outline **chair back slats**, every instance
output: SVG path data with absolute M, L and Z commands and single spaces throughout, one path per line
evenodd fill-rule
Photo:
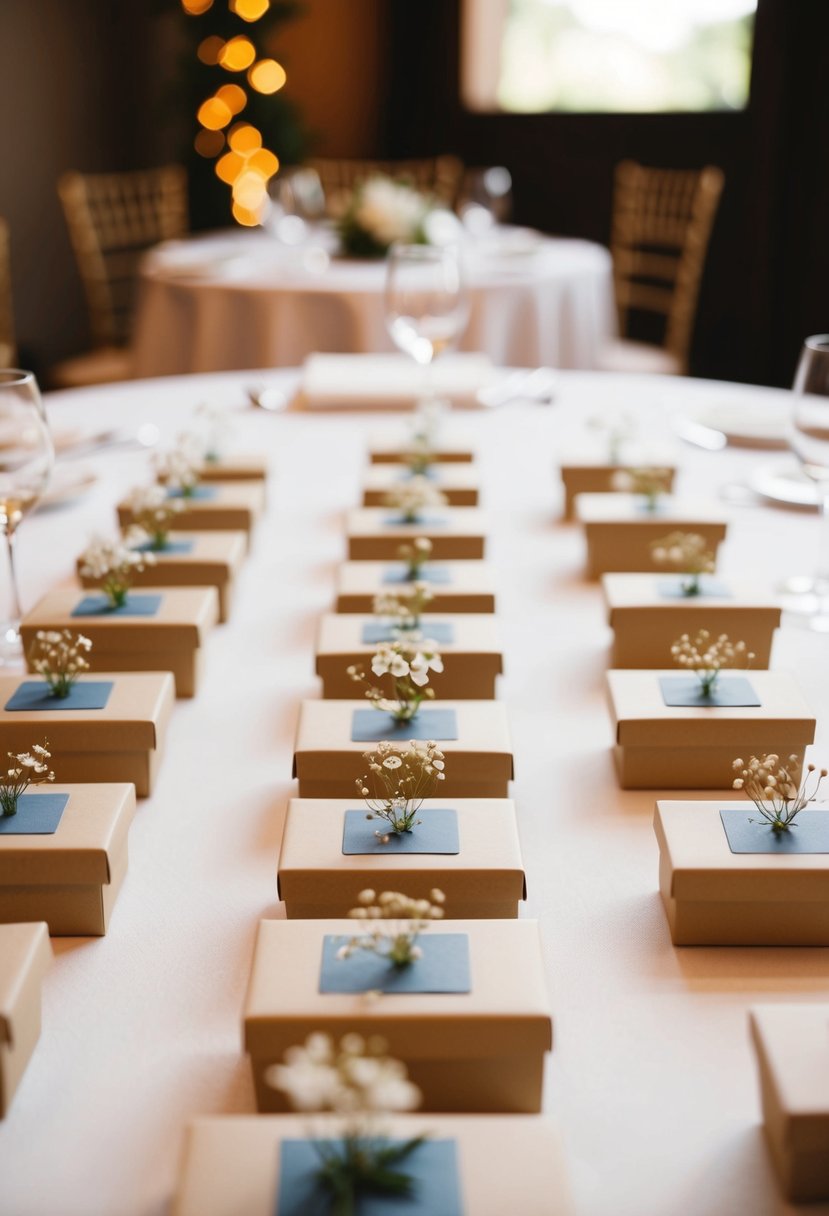
M 17 360 L 12 304 L 9 230 L 6 222 L 0 217 L 0 367 L 14 367 Z
M 620 333 L 627 334 L 631 311 L 641 310 L 656 313 L 665 317 L 664 345 L 686 371 L 694 321 L 708 243 L 724 182 L 722 171 L 712 165 L 698 171 L 647 168 L 631 161 L 623 161 L 616 168 L 611 246 Z
M 455 205 L 463 174 L 463 164 L 457 157 L 446 155 L 430 158 L 390 161 L 347 160 L 323 158 L 312 158 L 307 163 L 308 167 L 314 169 L 318 174 L 327 200 L 338 200 L 351 193 L 358 184 L 374 176 L 381 175 L 410 183 L 415 189 L 431 195 L 449 207 Z
M 72 171 L 60 179 L 58 188 L 89 309 L 93 340 L 96 346 L 125 344 L 129 338 L 138 265 L 144 252 L 159 241 L 179 237 L 187 231 L 186 172 L 181 166 L 168 166 L 156 169 L 117 174 L 83 175 Z

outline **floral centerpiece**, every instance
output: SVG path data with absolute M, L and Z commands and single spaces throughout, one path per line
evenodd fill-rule
M 594 416 L 588 419 L 587 426 L 604 437 L 607 448 L 607 462 L 612 465 L 617 465 L 621 463 L 621 455 L 622 445 L 636 434 L 636 426 L 634 421 L 628 413 L 621 413 L 612 417 L 608 416 Z
M 665 493 L 670 479 L 670 470 L 658 467 L 642 467 L 638 468 L 619 469 L 612 476 L 611 483 L 614 490 L 631 493 L 643 499 L 645 508 L 651 512 L 655 512 L 659 504 L 659 497 Z
M 662 538 L 653 541 L 650 547 L 653 561 L 658 565 L 672 569 L 681 574 L 680 587 L 683 594 L 690 597 L 701 593 L 700 575 L 714 573 L 715 567 L 715 556 L 704 537 L 697 533 L 688 533 L 681 531 L 674 531 Z
M 126 500 L 135 527 L 145 534 L 152 549 L 158 551 L 164 551 L 176 515 L 184 508 L 181 499 L 171 499 L 163 486 L 157 484 L 135 487 Z
M 708 630 L 701 629 L 693 639 L 687 633 L 682 635 L 671 647 L 671 654 L 678 665 L 695 673 L 703 696 L 711 697 L 714 693 L 720 673 L 723 668 L 747 667 L 755 656 L 749 651 L 744 641 L 732 642 L 726 633 L 713 640 Z
M 7 756 L 12 762 L 12 767 L 8 768 L 5 774 L 0 775 L 0 813 L 4 817 L 14 816 L 17 812 L 20 797 L 30 786 L 53 782 L 55 775 L 46 762 L 52 757 L 48 749 L 48 740 L 44 740 L 43 745 L 33 745 L 30 752 L 14 753 L 8 751 Z
M 206 463 L 217 464 L 221 459 L 233 430 L 230 419 L 230 412 L 226 406 L 206 401 L 196 408 L 196 417 L 200 430 L 199 440 L 203 445 L 203 457 Z
M 430 199 L 406 184 L 378 174 L 357 185 L 344 207 L 338 223 L 338 231 L 343 252 L 357 258 L 383 258 L 393 243 L 428 244 L 425 228 L 425 221 L 433 206 Z
M 373 612 L 375 616 L 389 621 L 394 629 L 410 633 L 419 630 L 423 611 L 426 605 L 434 598 L 434 594 L 428 584 L 417 580 L 405 590 L 397 592 L 385 592 L 377 594 L 373 601 Z
M 441 507 L 447 504 L 447 498 L 433 483 L 430 479 L 421 474 L 417 474 L 390 490 L 385 498 L 385 505 L 390 508 L 399 510 L 403 521 L 407 523 L 416 523 L 420 521 L 423 511 L 432 507 Z
M 788 832 L 794 826 L 797 816 L 808 804 L 817 800 L 821 784 L 828 772 L 825 768 L 818 770 L 814 764 L 808 764 L 803 774 L 800 758 L 794 753 L 782 765 L 777 754 L 764 754 L 758 758 L 751 755 L 747 766 L 741 758 L 734 759 L 732 769 L 739 774 L 733 781 L 733 788 L 744 790 L 756 807 L 762 818 L 757 822 L 768 825 L 777 834 Z
M 383 1115 L 416 1109 L 421 1103 L 421 1091 L 408 1079 L 405 1064 L 386 1056 L 386 1043 L 376 1035 L 367 1040 L 355 1033 L 348 1034 L 336 1045 L 328 1035 L 317 1033 L 308 1036 L 304 1045 L 288 1048 L 282 1063 L 267 1069 L 266 1082 L 286 1095 L 294 1109 L 308 1113 L 324 1113 L 328 1118 L 328 1136 L 316 1134 L 312 1142 L 320 1163 L 316 1177 L 330 1197 L 332 1216 L 354 1216 L 361 1195 L 407 1196 L 412 1188 L 412 1177 L 400 1168 L 426 1138 L 419 1136 L 403 1142 L 390 1141 L 383 1131 Z
M 67 629 L 61 630 L 38 630 L 28 656 L 30 669 L 44 678 L 52 696 L 62 699 L 67 697 L 80 674 L 91 669 L 86 657 L 92 647 L 92 641 L 81 634 L 74 635 Z
M 364 693 L 375 709 L 391 714 L 394 720 L 401 723 L 411 721 L 416 715 L 423 700 L 434 698 L 434 691 L 429 685 L 430 672 L 443 672 L 443 662 L 436 643 L 427 639 L 399 639 L 389 643 L 380 643 L 376 648 L 371 664 L 371 672 L 378 677 L 390 675 L 393 686 L 393 696 L 389 698 L 381 688 L 368 684 Z M 357 683 L 368 683 L 363 666 L 352 665 L 347 668 L 347 674 Z
M 412 740 L 406 748 L 386 741 L 379 743 L 375 750 L 362 754 L 368 766 L 368 772 L 356 781 L 357 791 L 368 807 L 367 820 L 381 820 L 385 825 L 384 830 L 374 832 L 381 843 L 388 843 L 392 834 L 397 835 L 412 831 L 421 821 L 416 818 L 423 801 L 431 796 L 437 783 L 445 779 L 445 756 L 432 741 L 422 743 Z
M 174 447 L 156 454 L 155 467 L 157 478 L 166 488 L 169 493 L 175 493 L 186 499 L 194 496 L 200 478 L 201 468 L 205 459 L 205 445 L 203 439 L 194 432 L 184 432 L 179 435 Z
M 440 889 L 432 889 L 429 899 L 415 899 L 399 892 L 385 891 L 378 895 L 371 888 L 359 892 L 357 906 L 349 911 L 348 916 L 363 923 L 364 930 L 349 939 L 338 951 L 337 957 L 343 961 L 359 950 L 368 950 L 387 960 L 394 968 L 405 968 L 422 957 L 422 949 L 416 944 L 420 933 L 426 929 L 431 921 L 443 917 L 445 897 Z
M 423 566 L 430 560 L 433 547 L 432 541 L 426 537 L 419 537 L 411 542 L 405 542 L 398 547 L 397 556 L 406 566 L 406 577 L 409 582 L 417 581 L 420 577 Z
M 156 561 L 153 553 L 140 553 L 121 540 L 111 540 L 98 536 L 93 538 L 81 556 L 80 572 L 82 576 L 98 581 L 111 609 L 125 606 L 134 573 L 139 573 Z M 131 529 L 125 537 L 125 541 L 134 540 L 136 535 Z

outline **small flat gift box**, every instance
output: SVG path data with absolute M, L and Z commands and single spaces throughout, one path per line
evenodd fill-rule
M 127 837 L 135 809 L 135 790 L 131 784 L 50 785 L 29 789 L 19 800 L 17 815 L 0 818 L 0 922 L 45 920 L 52 936 L 104 936 L 127 869 Z
M 170 532 L 167 548 L 150 550 L 155 560 L 141 571 L 132 573 L 132 584 L 137 587 L 162 587 L 215 586 L 219 599 L 219 621 L 225 622 L 229 615 L 236 578 L 246 554 L 247 538 L 244 532 L 226 532 L 182 533 Z M 77 564 L 78 576 L 83 587 L 94 588 L 98 585 L 96 580 L 80 575 L 80 568 L 83 563 L 79 557 Z
M 0 675 L 0 753 L 28 751 L 33 744 L 48 739 L 52 756 L 51 765 L 62 783 L 133 783 L 138 796 L 149 796 L 160 763 L 168 724 L 174 704 L 174 681 L 170 672 L 98 673 L 80 676 L 68 699 L 44 698 L 45 683 L 37 679 Z M 102 694 L 93 702 L 101 708 L 71 708 L 78 700 L 84 702 L 91 687 Z M 9 709 L 9 701 L 30 707 Z
M 829 946 L 829 819 L 829 811 L 802 810 L 783 839 L 764 823 L 750 799 L 739 801 L 657 801 L 654 827 L 660 850 L 660 890 L 674 945 L 763 945 Z M 825 852 L 793 851 L 815 845 Z M 817 818 L 824 833 L 815 835 L 813 828 Z M 732 851 L 733 847 L 758 851 Z
M 750 1032 L 759 1067 L 762 1109 L 766 1137 L 782 1190 L 787 1199 L 800 1204 L 829 1199 L 829 1003 L 779 1004 L 755 1007 L 749 1014 Z
M 768 668 L 774 631 L 780 624 L 781 608 L 768 594 L 719 576 L 700 575 L 700 594 L 688 595 L 681 593 L 681 582 L 686 576 L 669 573 L 649 574 L 605 574 L 601 579 L 609 625 L 615 631 L 610 665 L 617 668 L 657 668 L 669 659 L 671 646 L 684 632 L 694 637 L 699 630 L 707 629 L 714 638 L 725 632 L 731 638 L 745 641 L 747 649 L 754 653 L 752 668 Z
M 537 922 L 530 920 L 450 920 L 433 922 L 419 938 L 425 956 L 411 967 L 426 963 L 427 942 L 450 935 L 465 938 L 469 965 L 469 986 L 465 992 L 395 992 L 367 998 L 365 991 L 320 991 L 321 961 L 324 940 L 351 939 L 360 928 L 357 920 L 261 920 L 244 1013 L 245 1047 L 251 1058 L 259 1111 L 280 1113 L 288 1109 L 285 1097 L 264 1083 L 264 1073 L 270 1065 L 280 1062 L 287 1047 L 302 1042 L 313 1030 L 339 1037 L 349 1031 L 385 1039 L 389 1055 L 406 1063 L 412 1081 L 422 1089 L 425 1110 L 534 1113 L 540 1110 L 544 1056 L 552 1048 L 552 1021 L 546 988 Z M 357 957 L 332 962 L 331 967 L 348 969 Z
M 278 867 L 278 891 L 290 920 L 346 916 L 361 889 L 400 890 L 415 898 L 427 898 L 432 888 L 442 889 L 453 918 L 517 918 L 519 902 L 527 897 L 514 803 L 505 799 L 447 799 L 439 795 L 424 801 L 416 817 L 421 821 L 410 833 L 392 834 L 385 845 L 374 835 L 387 827 L 385 819 L 367 819 L 367 809 L 358 796 L 342 800 L 293 799 L 289 802 Z
M 258 481 L 239 481 L 211 482 L 197 486 L 195 497 L 180 499 L 184 507 L 175 517 L 175 527 L 177 531 L 240 531 L 248 534 L 248 540 L 255 524 L 261 516 L 265 507 L 265 484 Z M 117 504 L 117 513 L 120 526 L 125 529 L 133 523 L 133 512 L 126 501 Z
M 394 432 L 371 436 L 369 443 L 369 458 L 371 463 L 404 463 L 413 448 L 413 443 L 410 432 L 398 428 Z M 430 455 L 433 463 L 468 463 L 474 461 L 475 454 L 468 441 L 460 437 L 442 435 L 439 442 L 430 448 Z
M 570 521 L 574 516 L 575 499 L 577 495 L 587 493 L 618 493 L 613 483 L 615 478 L 621 473 L 628 472 L 632 466 L 623 464 L 613 464 L 597 462 L 589 458 L 579 460 L 573 457 L 559 467 L 565 495 L 564 518 Z M 637 470 L 647 470 L 664 474 L 660 479 L 664 492 L 669 493 L 673 490 L 676 469 L 670 460 L 655 465 L 652 459 L 643 464 L 635 466 Z
M 773 753 L 801 755 L 814 738 L 815 720 L 793 679 L 785 673 L 762 671 L 722 671 L 717 685 L 727 697 L 729 680 L 747 681 L 760 705 L 700 705 L 666 706 L 660 680 L 681 681 L 696 688 L 694 674 L 677 670 L 609 670 L 607 672 L 618 771 L 621 788 L 722 789 L 731 786 L 734 758 Z
M 221 482 L 254 481 L 265 482 L 268 477 L 268 462 L 264 457 L 253 454 L 236 454 L 221 457 L 217 460 L 205 461 L 199 471 L 200 482 Z
M 414 1207 L 396 1198 L 388 1200 L 387 1213 L 400 1212 L 400 1216 L 503 1216 L 520 1212 L 522 1216 L 572 1216 L 569 1182 L 560 1141 L 551 1121 L 536 1115 L 420 1115 L 390 1115 L 383 1125 L 389 1140 L 405 1142 L 424 1134 L 428 1142 L 454 1145 L 454 1168 L 441 1195 L 422 1196 L 423 1186 L 412 1187 Z M 308 1209 L 285 1213 L 284 1206 L 277 1206 L 287 1179 L 282 1176 L 283 1144 L 308 1145 L 309 1117 L 300 1115 L 206 1117 L 195 1120 L 187 1127 L 183 1159 L 170 1216 L 301 1216 L 311 1216 Z M 382 1197 L 372 1196 L 372 1210 L 378 1213 Z M 449 1206 L 454 1197 L 458 1206 Z
M 218 596 L 215 587 L 199 587 L 130 590 L 124 610 L 109 611 L 102 593 L 82 593 L 73 589 L 60 589 L 46 594 L 21 623 L 21 635 L 27 656 L 38 630 L 67 630 L 85 635 L 92 641 L 91 662 L 95 671 L 98 667 L 126 671 L 171 671 L 174 677 L 177 697 L 194 696 L 202 666 L 203 647 L 208 632 L 219 620 Z
M 438 704 L 423 703 L 416 719 L 397 728 L 390 715 L 373 709 L 366 700 L 303 701 L 300 707 L 293 764 L 301 798 L 353 798 L 356 778 L 363 773 L 363 754 L 381 740 L 406 743 L 411 739 L 434 740 L 446 756 L 445 780 L 441 784 L 441 798 L 504 798 L 513 775 L 513 758 L 506 707 L 495 701 L 443 701 Z M 456 737 L 441 738 L 444 731 Z
M 485 519 L 480 509 L 468 507 L 437 507 L 426 510 L 418 523 L 403 522 L 399 509 L 381 507 L 376 508 L 361 508 L 348 512 L 346 522 L 348 557 L 352 560 L 395 561 L 401 544 L 424 536 L 432 542 L 432 557 L 437 560 L 481 560 L 484 556 L 486 529 Z
M 446 498 L 449 505 L 475 507 L 479 501 L 479 481 L 477 471 L 472 463 L 455 463 L 436 464 L 429 470 L 428 477 Z M 363 506 L 383 506 L 389 492 L 406 482 L 413 475 L 405 464 L 382 463 L 370 465 L 364 477 Z
M 496 601 L 494 573 L 489 564 L 481 561 L 440 562 L 428 562 L 418 577 L 427 584 L 434 595 L 428 606 L 431 613 L 494 613 Z M 404 590 L 411 585 L 407 577 L 405 564 L 398 561 L 382 562 L 357 561 L 342 563 L 338 568 L 336 594 L 336 612 L 341 613 L 372 613 L 375 595 Z
M 726 536 L 727 524 L 720 513 L 712 506 L 667 496 L 662 497 L 654 510 L 647 509 L 641 496 L 621 493 L 579 494 L 575 503 L 575 517 L 584 526 L 587 548 L 587 576 L 597 580 L 603 573 L 620 572 L 648 572 L 653 570 L 652 543 L 675 531 L 694 533 L 703 536 L 713 553 Z
M 40 1036 L 41 1024 L 41 983 L 53 959 L 46 923 L 20 923 L 0 926 L 0 1118 L 5 1117 Z
M 502 654 L 495 617 L 490 615 L 458 615 L 443 620 L 438 613 L 423 614 L 418 632 L 423 639 L 431 639 L 437 643 L 443 660 L 444 672 L 430 674 L 430 684 L 437 698 L 474 699 L 483 700 L 494 697 L 496 678 L 503 670 Z M 317 640 L 316 673 L 323 680 L 323 697 L 354 699 L 361 689 L 347 673 L 349 665 L 361 665 L 372 683 L 392 689 L 387 677 L 374 677 L 369 667 L 378 642 L 394 640 L 395 635 L 388 625 L 376 619 L 334 614 L 322 616 Z

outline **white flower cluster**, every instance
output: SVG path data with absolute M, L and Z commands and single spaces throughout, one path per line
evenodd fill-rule
M 445 779 L 445 755 L 432 740 L 424 743 L 413 740 L 404 748 L 386 741 L 379 743 L 374 751 L 365 752 L 363 757 L 368 763 L 368 773 L 356 781 L 357 790 L 366 803 L 368 810 L 367 818 L 384 820 L 388 826 L 388 831 L 374 833 L 384 843 L 389 843 L 389 831 L 398 834 L 410 830 L 420 822 L 415 817 L 424 799 L 431 795 L 437 782 Z
M 712 691 L 722 668 L 747 667 L 754 657 L 754 653 L 749 651 L 744 641 L 732 642 L 726 633 L 713 640 L 708 630 L 701 629 L 693 640 L 686 632 L 671 647 L 671 653 L 674 660 L 678 665 L 696 673 L 706 694 Z
M 204 402 L 196 408 L 196 418 L 201 431 L 201 439 L 204 451 L 204 459 L 210 462 L 217 462 L 221 457 L 233 430 L 229 409 L 225 406 L 211 402 Z
M 286 1094 L 293 1108 L 305 1112 L 332 1112 L 343 1116 L 375 1115 L 416 1109 L 421 1100 L 420 1090 L 407 1078 L 405 1064 L 386 1056 L 386 1043 L 377 1036 L 366 1039 L 355 1033 L 344 1036 L 337 1046 L 326 1034 L 314 1033 L 307 1038 L 304 1045 L 286 1049 L 283 1063 L 268 1068 L 265 1078 L 268 1084 Z
M 182 432 L 177 438 L 175 445 L 170 449 L 157 453 L 155 459 L 155 469 L 158 479 L 170 490 L 180 491 L 185 497 L 194 490 L 199 480 L 201 470 L 205 457 L 205 444 L 201 436 L 194 432 Z
M 165 488 L 156 483 L 135 487 L 125 501 L 130 511 L 135 527 L 152 540 L 157 547 L 162 548 L 176 515 L 184 508 L 181 500 L 169 498 Z
M 414 630 L 419 627 L 422 613 L 426 605 L 434 598 L 434 594 L 427 583 L 415 580 L 405 591 L 395 592 L 384 592 L 375 596 L 373 602 L 373 612 L 375 616 L 388 619 L 400 629 Z
M 447 501 L 445 496 L 428 477 L 417 474 L 390 490 L 385 499 L 385 505 L 393 509 L 398 509 L 404 521 L 408 523 L 416 523 L 425 508 L 445 506 Z
M 642 467 L 636 468 L 620 469 L 613 473 L 611 480 L 612 488 L 617 491 L 625 492 L 644 497 L 649 508 L 655 508 L 659 495 L 666 492 L 670 483 L 670 469 L 658 467 Z
M 426 198 L 410 187 L 386 177 L 375 176 L 358 187 L 351 213 L 352 221 L 379 246 L 387 247 L 396 241 L 410 243 L 417 240 L 424 220 L 430 208 Z
M 607 444 L 608 456 L 608 463 L 615 465 L 620 463 L 622 445 L 628 440 L 632 439 L 636 433 L 636 424 L 633 418 L 628 413 L 622 413 L 613 417 L 594 415 L 587 420 L 587 427 L 605 436 Z
M 85 656 L 92 649 L 92 641 L 81 634 L 73 635 L 67 628 L 60 631 L 50 630 L 38 630 L 28 656 L 29 665 L 32 671 L 44 677 L 53 695 L 62 698 L 67 696 L 73 684 L 81 673 L 90 670 L 90 665 Z
M 429 672 L 441 673 L 444 669 L 442 658 L 435 642 L 429 639 L 414 639 L 410 641 L 399 639 L 392 642 L 379 644 L 372 659 L 371 670 L 377 677 L 389 673 L 397 680 L 408 678 L 417 688 L 425 687 L 429 682 Z
M 17 812 L 19 798 L 29 786 L 53 782 L 55 775 L 46 762 L 52 757 L 48 749 L 48 741 L 44 740 L 44 745 L 33 745 L 30 752 L 15 753 L 7 752 L 8 757 L 14 764 L 0 778 L 0 812 L 4 817 L 13 816 Z
M 94 536 L 81 556 L 80 572 L 82 576 L 101 582 L 103 591 L 114 607 L 124 603 L 134 574 L 143 571 L 147 566 L 156 563 L 153 553 L 139 553 L 123 541 Z M 130 531 L 125 540 L 135 539 L 135 533 Z
M 440 889 L 432 889 L 429 899 L 416 899 L 399 892 L 385 891 L 377 895 L 373 889 L 365 889 L 358 894 L 358 906 L 348 912 L 349 917 L 365 923 L 366 931 L 350 939 L 339 949 L 337 957 L 343 961 L 357 950 L 367 950 L 385 958 L 396 967 L 407 966 L 422 956 L 422 950 L 416 944 L 417 938 L 432 920 L 443 919 L 445 896 Z
M 747 766 L 741 758 L 734 759 L 732 769 L 739 774 L 733 781 L 733 789 L 743 789 L 756 806 L 764 822 L 776 832 L 788 831 L 800 811 L 817 799 L 822 781 L 827 775 L 827 769 L 817 770 L 814 764 L 808 764 L 803 775 L 800 759 L 796 754 L 790 755 L 784 765 L 777 754 L 764 754 L 758 758 L 751 755 Z
M 715 568 L 715 554 L 709 549 L 707 540 L 700 534 L 676 531 L 651 543 L 651 552 L 654 562 L 690 574 L 713 573 Z
M 433 547 L 432 541 L 426 537 L 419 537 L 410 542 L 405 542 L 398 547 L 397 554 L 398 558 L 407 565 L 407 576 L 410 581 L 417 580 L 424 564 L 428 562 L 431 556 Z

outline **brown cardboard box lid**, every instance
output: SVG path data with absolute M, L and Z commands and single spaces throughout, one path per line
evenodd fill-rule
M 100 710 L 9 711 L 3 708 L 19 685 L 32 677 L 0 675 L 0 753 L 30 748 L 33 743 L 48 738 L 52 755 L 52 768 L 60 778 L 60 751 L 100 752 L 104 751 L 131 752 L 158 749 L 174 704 L 174 681 L 171 672 L 110 673 L 94 671 L 81 677 L 79 681 L 113 681 L 113 686 L 106 706 Z
M 442 799 L 438 793 L 422 803 L 423 812 L 432 807 L 452 807 L 457 811 L 460 853 L 438 855 L 395 852 L 370 855 L 343 855 L 342 844 L 345 810 L 366 808 L 360 799 L 290 799 L 279 860 L 278 889 L 281 900 L 307 899 L 314 888 L 323 889 L 327 899 L 342 901 L 344 910 L 353 905 L 361 888 L 378 887 L 378 875 L 388 875 L 388 881 L 381 889 L 405 889 L 406 876 L 416 873 L 422 884 L 429 875 L 429 887 L 441 887 L 441 876 L 451 872 L 453 890 L 466 898 L 520 900 L 527 896 L 514 804 L 510 799 Z M 380 830 L 383 821 L 373 821 L 372 827 Z M 451 902 L 445 910 L 452 915 Z
M 550 1120 L 538 1115 L 429 1115 L 389 1116 L 386 1129 L 391 1138 L 405 1141 L 425 1133 L 431 1140 L 454 1140 L 457 1144 L 459 1182 L 464 1212 L 471 1216 L 571 1216 L 572 1210 L 565 1162 L 558 1136 Z M 190 1123 L 186 1132 L 183 1166 L 171 1216 L 275 1216 L 281 1141 L 308 1139 L 308 1116 L 299 1115 L 237 1115 L 200 1118 Z
M 795 854 L 784 855 L 731 853 L 720 817 L 720 809 L 750 810 L 754 805 L 746 798 L 742 800 L 657 801 L 654 826 L 661 853 L 668 857 L 671 875 L 670 895 L 676 900 L 727 902 L 760 901 L 785 902 L 794 901 L 829 902 L 829 855 Z
M 675 677 L 684 673 L 681 668 L 655 670 L 611 670 L 607 674 L 611 711 L 617 744 L 645 747 L 737 747 L 744 751 L 747 738 L 757 740 L 754 749 L 784 751 L 798 749 L 814 739 L 815 720 L 795 682 L 787 673 L 749 670 L 731 673 L 725 670 L 721 678 L 733 674 L 747 676 L 762 703 L 760 707 L 665 707 L 658 681 L 660 677 Z M 728 774 L 724 774 L 724 783 L 728 784 Z
M 26 616 L 20 626 L 26 652 L 31 645 L 36 631 L 65 629 L 88 636 L 94 642 L 90 660 L 94 672 L 97 657 L 120 652 L 128 648 L 142 649 L 148 647 L 158 651 L 199 648 L 207 633 L 218 621 L 219 607 L 217 590 L 214 586 L 176 587 L 142 586 L 133 593 L 140 595 L 156 593 L 162 596 L 158 612 L 152 616 L 128 616 L 110 615 L 74 617 L 70 614 L 74 607 L 90 594 L 89 590 L 60 589 L 47 593 Z
M 403 590 L 406 585 L 401 583 L 387 583 L 383 581 L 386 571 L 401 564 L 393 559 L 389 561 L 347 561 L 339 564 L 337 578 L 337 595 L 374 594 Z M 480 560 L 428 562 L 430 567 L 449 571 L 451 582 L 429 584 L 436 595 L 457 593 L 495 595 L 495 573 L 490 563 Z
M 661 496 L 659 511 L 649 512 L 642 508 L 640 495 L 612 492 L 579 494 L 576 498 L 575 511 L 577 519 L 588 527 L 595 524 L 604 526 L 618 524 L 645 523 L 651 526 L 663 526 L 666 534 L 680 527 L 687 531 L 693 531 L 695 527 L 703 527 L 710 532 L 714 528 L 720 528 L 723 537 L 727 527 L 727 520 L 716 506 L 705 500 L 701 501 L 669 495 Z
M 389 507 L 361 508 L 350 510 L 345 518 L 347 535 L 354 538 L 381 537 L 386 540 L 398 539 L 401 543 L 422 536 L 434 539 L 449 537 L 481 537 L 487 535 L 487 522 L 484 513 L 477 507 L 448 507 L 430 508 L 425 521 L 411 524 L 387 522 L 395 517 L 395 511 Z M 438 517 L 445 522 L 438 526 L 431 526 L 428 521 L 430 517 Z
M 678 612 L 716 608 L 717 613 L 749 609 L 768 614 L 770 620 L 780 621 L 781 609 L 780 600 L 766 587 L 716 575 L 716 581 L 723 583 L 729 594 L 725 596 L 707 594 L 703 596 L 667 597 L 661 595 L 659 589 L 660 581 L 675 576 L 676 572 L 655 569 L 654 573 L 610 573 L 602 575 L 601 584 L 608 615 L 608 622 L 612 627 L 621 614 L 635 611 L 657 609 Z M 686 631 L 684 627 L 678 627 L 678 634 Z
M 634 469 L 666 469 L 676 473 L 678 455 L 676 447 L 670 444 L 641 443 L 631 439 L 620 444 L 621 459 L 613 464 L 606 457 L 608 445 L 599 440 L 593 444 L 569 447 L 561 453 L 560 471 L 565 482 L 567 473 L 588 470 L 612 473 Z
M 32 987 L 39 987 L 52 961 L 52 952 L 47 925 L 44 921 L 31 923 L 0 925 L 0 1040 L 13 1048 L 17 1038 L 20 1021 L 27 1016 Z
M 513 776 L 513 757 L 506 707 L 498 701 L 448 701 L 440 701 L 440 709 L 455 709 L 457 717 L 459 740 L 439 743 L 453 769 L 463 766 L 480 774 L 481 780 L 510 780 Z M 353 710 L 366 708 L 369 702 L 363 700 L 306 700 L 301 703 L 296 734 L 293 775 L 301 777 L 308 775 L 323 777 L 337 767 L 337 756 L 353 755 L 355 780 L 361 771 L 362 757 L 371 744 L 350 739 Z
M 477 469 L 473 463 L 454 462 L 450 463 L 436 464 L 430 471 L 429 477 L 439 489 L 468 490 L 479 490 L 480 481 Z M 366 490 L 379 491 L 390 490 L 399 486 L 408 473 L 408 465 L 389 462 L 369 465 L 365 472 L 363 484 Z
M 111 881 L 112 861 L 124 851 L 136 804 L 135 787 L 128 783 L 91 783 L 70 785 L 52 784 L 29 791 L 68 794 L 69 799 L 55 833 L 50 835 L 32 835 L 0 834 L 0 885 L 38 885 L 107 884 Z
M 440 652 L 445 655 L 459 654 L 479 656 L 488 671 L 494 664 L 494 670 L 499 673 L 503 670 L 502 651 L 495 614 L 453 614 L 447 619 L 454 629 L 454 640 L 450 643 L 439 643 Z M 362 642 L 362 629 L 367 622 L 383 624 L 373 618 L 352 614 L 324 614 L 320 621 L 316 644 L 317 674 L 321 674 L 318 663 L 321 658 L 342 656 L 346 661 L 351 656 L 367 657 L 375 653 L 376 645 Z M 425 640 L 430 638 L 430 623 L 448 621 L 442 614 L 424 613 L 419 633 Z
M 829 1003 L 811 1003 L 807 1004 L 780 1004 L 755 1007 L 750 1012 L 751 1033 L 757 1050 L 761 1068 L 769 1078 L 781 1112 L 785 1139 L 792 1150 L 807 1153 L 826 1153 L 829 1142 Z
M 245 1005 L 245 1045 L 250 1054 L 279 1058 L 290 1045 L 302 1042 L 312 1028 L 338 1035 L 354 1028 L 357 1020 L 364 1035 L 378 1034 L 385 1038 L 393 1056 L 405 1046 L 405 1058 L 483 1058 L 519 1052 L 548 1051 L 552 1045 L 552 1019 L 546 986 L 538 925 L 535 920 L 448 920 L 431 923 L 428 934 L 468 933 L 472 991 L 464 994 L 394 994 L 367 1001 L 365 993 L 319 993 L 321 949 L 325 935 L 354 936 L 356 922 L 350 919 L 314 920 L 261 920 Z
M 224 481 L 211 479 L 210 486 L 217 492 L 209 498 L 182 498 L 184 508 L 189 511 L 211 510 L 224 507 L 250 510 L 254 516 L 259 516 L 265 508 L 266 494 L 264 483 L 258 480 L 234 480 Z M 116 508 L 120 515 L 122 511 L 129 513 L 128 502 L 120 501 Z
M 211 585 L 224 585 L 238 573 L 245 557 L 247 546 L 247 534 L 242 531 L 230 531 L 180 532 L 171 531 L 169 540 L 192 543 L 192 549 L 188 552 L 155 552 L 156 566 L 174 566 L 180 569 L 191 584 L 198 585 L 200 577 Z M 76 567 L 79 578 L 82 559 L 77 558 Z M 152 570 L 148 567 L 145 574 L 151 578 Z
M 252 453 L 222 455 L 217 461 L 206 461 L 202 466 L 200 473 L 200 480 L 213 483 L 226 478 L 231 481 L 240 480 L 265 481 L 268 476 L 268 460 L 263 456 Z
M 387 431 L 371 435 L 369 439 L 369 451 L 371 462 L 401 462 L 412 445 L 412 427 L 397 427 Z M 441 433 L 439 440 L 431 449 L 434 460 L 438 462 L 470 462 L 474 460 L 474 452 L 468 437 L 446 430 Z

